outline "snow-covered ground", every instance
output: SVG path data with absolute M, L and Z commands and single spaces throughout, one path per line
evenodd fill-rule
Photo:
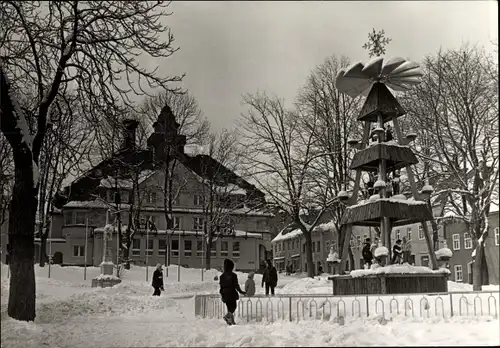
M 181 282 L 177 282 L 177 266 L 171 266 L 165 285 L 165 291 L 161 297 L 152 297 L 151 278 L 153 269 L 149 268 L 149 281 L 146 282 L 145 267 L 134 267 L 122 276 L 122 283 L 112 288 L 103 289 L 90 287 L 91 279 L 100 273 L 98 268 L 87 268 L 87 280 L 83 281 L 83 268 L 52 266 L 50 280 L 48 276 L 48 268 L 36 267 L 37 285 L 37 317 L 34 323 L 26 323 L 13 320 L 7 316 L 8 285 L 7 266 L 1 265 L 1 347 L 47 347 L 190 346 L 321 346 L 454 345 L 500 345 L 499 320 L 490 316 L 472 317 L 434 318 L 427 319 L 396 317 L 384 324 L 377 317 L 361 318 L 346 317 L 344 325 L 329 321 L 316 320 L 296 322 L 282 321 L 271 323 L 247 323 L 240 319 L 238 325 L 229 327 L 221 320 L 194 318 L 194 294 L 217 294 L 219 284 L 213 278 L 220 273 L 213 269 L 204 273 L 204 282 L 201 281 L 201 271 L 196 269 L 181 269 Z M 287 276 L 281 274 L 277 294 L 331 294 L 331 284 L 325 276 L 312 279 L 299 275 Z M 449 291 L 467 291 L 472 290 L 470 285 L 449 282 Z M 256 275 L 257 294 L 262 294 L 261 275 Z M 246 274 L 237 272 L 241 286 L 246 281 Z M 498 286 L 487 286 L 485 290 L 498 292 Z

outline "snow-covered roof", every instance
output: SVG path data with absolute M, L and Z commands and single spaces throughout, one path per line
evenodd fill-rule
M 230 184 L 228 184 L 224 186 L 216 186 L 216 191 L 220 193 L 224 193 L 238 195 L 246 195 L 246 190 L 242 188 L 237 185 L 229 183 Z
M 71 201 L 67 203 L 62 207 L 65 208 L 107 208 L 111 208 L 113 204 L 107 204 L 104 202 L 100 200 L 92 200 L 90 201 Z M 123 204 L 120 206 L 123 207 Z
M 273 243 L 299 237 L 302 235 L 302 231 L 299 229 L 295 229 L 289 232 L 288 233 L 286 228 L 285 227 L 271 242 Z M 330 222 L 320 224 L 313 229 L 313 232 L 322 232 L 327 231 L 334 230 L 336 227 L 333 221 L 328 221 Z M 309 228 L 311 226 L 309 225 L 305 225 Z
M 391 202 L 400 203 L 408 205 L 426 205 L 426 203 L 427 202 L 414 200 L 414 198 L 409 198 L 411 199 L 404 200 L 400 198 L 391 197 L 389 198 L 381 198 L 376 200 L 379 201 L 384 201 Z M 350 206 L 346 209 L 350 209 L 372 203 L 372 201 L 368 200 L 361 200 L 355 205 Z
M 100 182 L 99 186 L 101 187 L 110 188 L 114 188 L 116 187 L 126 189 L 132 189 L 133 187 L 133 183 L 131 180 L 127 179 L 122 179 L 114 178 L 110 176 L 107 177 L 100 180 Z

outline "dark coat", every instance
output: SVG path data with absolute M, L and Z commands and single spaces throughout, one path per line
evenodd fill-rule
M 401 246 L 400 246 L 396 244 L 393 247 L 393 255 L 400 255 L 402 254 L 402 250 Z
M 266 282 L 269 286 L 276 287 L 278 280 L 278 276 L 276 268 L 272 266 L 265 269 L 263 275 L 262 282 L 263 286 Z
M 364 260 L 366 261 L 370 261 L 373 259 L 373 255 L 371 251 L 371 245 L 367 243 L 366 242 L 362 250 L 362 255 Z
M 163 278 L 163 274 L 161 270 L 156 269 L 153 274 L 152 285 L 155 288 L 162 288 L 164 287 Z
M 224 303 L 232 302 L 236 302 L 239 298 L 238 292 L 242 294 L 245 294 L 240 287 L 237 276 L 232 270 L 234 269 L 234 263 L 230 260 L 226 259 L 224 262 L 224 271 L 219 278 L 220 292 L 222 299 Z

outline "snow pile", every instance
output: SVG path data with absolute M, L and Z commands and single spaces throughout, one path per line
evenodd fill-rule
M 404 264 L 402 265 L 392 265 L 366 270 L 364 269 L 351 271 L 350 275 L 354 278 L 359 277 L 378 274 L 419 274 L 426 273 L 424 274 L 435 273 L 445 273 L 449 274 L 451 272 L 445 268 L 441 268 L 437 270 L 433 270 L 427 267 L 421 266 L 412 266 L 408 264 Z
M 331 294 L 332 290 L 331 285 L 332 287 L 331 281 L 328 280 L 328 275 L 312 278 L 307 277 L 302 279 L 297 280 L 284 286 L 279 292 L 283 294 L 307 294 L 314 293 L 318 294 L 325 293 Z M 324 292 L 327 287 L 328 291 Z
M 376 248 L 374 252 L 374 257 L 379 258 L 377 257 L 384 256 L 388 256 L 389 254 L 389 252 L 387 248 L 383 246 L 379 246 L 381 247 Z
M 407 197 L 403 194 L 396 194 L 398 195 L 394 195 L 391 197 L 389 197 L 393 199 L 391 200 L 401 200 L 406 201 L 407 199 Z M 394 178 L 393 180 L 395 180 Z
M 93 279 L 100 280 L 119 280 L 120 278 L 116 276 L 112 275 L 107 275 L 101 274 L 95 278 Z
M 285 228 L 272 240 L 272 244 L 273 243 L 290 239 L 296 238 L 302 236 L 302 231 L 299 229 L 295 229 L 289 232 L 288 233 L 286 228 Z M 336 229 L 335 223 L 334 223 L 332 219 L 331 221 L 324 223 L 318 225 L 314 227 L 313 232 L 335 231 Z M 306 228 L 310 228 L 310 225 L 306 224 Z
M 424 185 L 421 191 L 422 193 L 426 193 L 433 192 L 434 190 L 432 186 L 430 185 Z
M 441 248 L 435 252 L 437 258 L 439 259 L 444 257 L 445 258 L 451 258 L 453 254 L 451 250 L 448 248 Z

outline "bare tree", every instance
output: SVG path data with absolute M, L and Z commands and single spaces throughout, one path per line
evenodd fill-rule
M 198 148 L 206 139 L 210 128 L 195 98 L 188 92 L 182 94 L 165 91 L 146 99 L 141 105 L 137 113 L 148 125 L 156 124 L 155 132 L 161 137 L 156 141 L 161 141 L 162 147 L 154 151 L 161 151 L 161 154 L 155 154 L 155 160 L 157 168 L 161 168 L 163 175 L 163 205 L 167 229 L 173 230 L 179 227 L 174 226 L 173 211 L 173 205 L 186 185 L 186 178 L 179 177 L 176 173 L 176 168 L 184 155 L 178 145 L 192 145 Z M 169 234 L 167 234 L 167 245 L 169 245 Z
M 163 77 L 156 74 L 156 69 L 150 70 L 140 67 L 137 61 L 138 56 L 146 54 L 155 58 L 170 57 L 175 51 L 171 32 L 162 22 L 169 14 L 165 11 L 169 4 L 160 1 L 152 2 L 118 2 L 108 1 L 85 3 L 73 1 L 30 2 L 5 1 L 0 4 L 0 44 L 2 55 L 0 70 L 0 90 L 1 130 L 11 145 L 15 164 L 15 181 L 9 213 L 9 244 L 12 250 L 10 291 L 9 295 L 8 314 L 15 319 L 29 321 L 35 319 L 35 282 L 33 262 L 34 250 L 33 234 L 37 204 L 39 159 L 47 129 L 49 111 L 60 92 L 75 87 L 79 100 L 88 115 L 116 108 L 119 102 L 131 108 L 130 94 L 145 94 L 145 88 L 159 87 L 170 91 L 172 82 L 180 81 L 181 77 Z M 20 108 L 13 92 L 21 93 L 31 86 L 36 86 L 36 105 L 34 134 L 30 133 L 26 116 Z
M 245 95 L 244 102 L 249 108 L 248 112 L 243 115 L 243 123 L 241 127 L 243 131 L 244 143 L 247 149 L 246 156 L 247 164 L 253 169 L 252 173 L 260 188 L 266 193 L 269 202 L 289 217 L 290 221 L 302 231 L 306 242 L 306 255 L 308 276 L 314 276 L 314 269 L 312 255 L 312 242 L 311 233 L 324 213 L 333 202 L 329 196 L 331 180 L 315 190 L 316 182 L 311 179 L 311 171 L 315 162 L 327 154 L 314 152 L 318 143 L 313 135 L 321 124 L 317 112 L 306 115 L 299 115 L 306 110 L 291 111 L 286 109 L 283 101 L 275 97 L 270 97 L 265 94 Z M 304 117 L 308 117 L 309 132 L 304 132 L 302 128 Z M 310 217 L 309 224 L 301 218 L 305 215 Z
M 88 154 L 93 143 L 91 136 L 91 128 L 87 126 L 82 115 L 78 112 L 77 97 L 69 95 L 57 96 L 50 114 L 50 120 L 47 127 L 46 133 L 39 160 L 39 178 L 38 211 L 39 229 L 38 234 L 40 238 L 40 257 L 39 261 L 40 267 L 44 267 L 46 256 L 46 244 L 50 227 L 50 213 L 52 209 L 54 196 L 62 188 L 63 180 L 67 178 L 69 174 L 81 173 L 84 167 L 85 158 Z
M 339 58 L 332 56 L 327 58 L 324 62 L 313 69 L 305 84 L 298 94 L 296 105 L 301 111 L 297 116 L 302 116 L 300 125 L 305 139 L 312 137 L 313 141 L 310 152 L 312 156 L 318 156 L 317 160 L 313 161 L 308 172 L 309 180 L 316 184 L 311 187 L 312 192 L 320 196 L 324 194 L 324 187 L 328 188 L 328 198 L 337 197 L 340 191 L 347 190 L 353 184 L 354 179 L 349 168 L 354 152 L 348 145 L 348 140 L 353 137 L 360 131 L 362 123 L 356 120 L 361 107 L 360 98 L 352 98 L 338 91 L 335 86 L 336 77 L 341 68 L 346 68 L 349 64 L 349 60 L 345 57 Z M 337 201 L 329 207 L 328 211 L 336 227 L 337 245 L 341 245 L 340 222 L 346 206 Z M 353 255 L 350 251 L 351 265 L 353 265 Z M 317 123 L 310 122 L 316 117 Z
M 201 165 L 201 173 L 202 191 L 203 227 L 206 245 L 205 250 L 205 269 L 210 270 L 211 264 L 210 251 L 214 242 L 220 237 L 235 235 L 235 224 L 254 210 L 263 208 L 265 203 L 263 197 L 256 195 L 255 187 L 244 180 L 235 172 L 241 172 L 243 150 L 238 140 L 236 133 L 224 129 L 219 133 L 211 133 L 205 146 L 205 154 L 197 156 Z
M 440 51 L 436 56 L 427 57 L 423 64 L 425 73 L 422 83 L 413 91 L 408 94 L 407 107 L 414 118 L 411 119 L 416 131 L 420 133 L 422 138 L 420 156 L 426 165 L 427 176 L 434 179 L 435 195 L 446 199 L 446 209 L 465 222 L 476 251 L 474 267 L 474 290 L 480 290 L 482 285 L 487 278 L 486 260 L 484 254 L 484 241 L 489 229 L 488 224 L 488 216 L 492 200 L 498 200 L 498 168 L 499 164 L 498 147 L 498 64 L 479 47 L 470 45 L 465 45 L 457 50 Z

